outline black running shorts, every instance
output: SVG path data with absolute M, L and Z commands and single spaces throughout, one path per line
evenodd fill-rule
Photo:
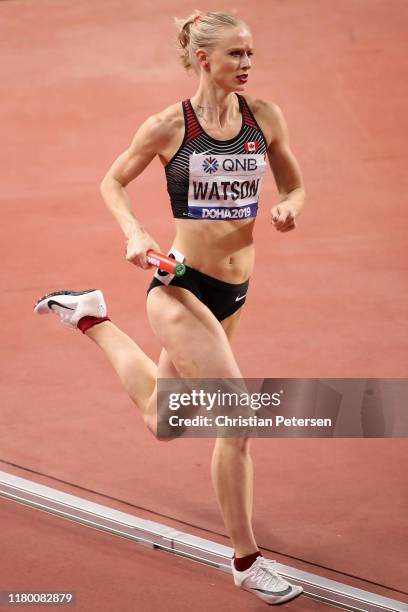
M 202 303 L 206 305 L 219 321 L 221 321 L 236 312 L 245 302 L 250 279 L 242 283 L 236 284 L 227 283 L 187 266 L 184 276 L 176 276 L 170 281 L 169 285 L 181 287 L 186 289 L 193 293 Z M 152 288 L 166 285 L 156 278 L 154 276 L 147 292 L 148 294 Z

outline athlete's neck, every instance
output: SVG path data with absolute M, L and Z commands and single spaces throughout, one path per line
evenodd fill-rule
M 198 116 L 208 124 L 213 126 L 222 128 L 229 123 L 239 112 L 239 106 L 237 96 L 232 92 L 228 92 L 216 87 L 210 82 L 204 83 L 201 81 L 198 89 L 194 96 L 191 98 L 191 102 Z

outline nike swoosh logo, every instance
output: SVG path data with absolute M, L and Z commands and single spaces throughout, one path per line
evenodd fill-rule
M 256 588 L 252 588 L 249 590 L 253 591 L 256 591 L 261 592 L 265 594 L 273 595 L 278 596 L 278 597 L 283 596 L 291 592 L 292 588 L 290 587 L 289 587 L 283 591 L 278 592 L 274 591 L 269 591 L 262 589 Z
M 236 302 L 241 300 L 245 298 L 246 296 L 246 294 L 242 296 L 237 296 L 235 300 Z
M 208 150 L 203 152 L 197 152 L 193 151 L 193 155 L 204 155 L 209 153 L 213 150 L 211 149 Z
M 55 305 L 59 306 L 63 308 L 71 310 L 76 310 L 73 308 L 71 308 L 60 303 L 56 301 L 52 300 L 51 299 L 48 303 L 48 308 L 52 310 L 52 306 Z

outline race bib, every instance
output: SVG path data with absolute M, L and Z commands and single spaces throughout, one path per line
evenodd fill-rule
M 266 168 L 265 155 L 261 154 L 245 155 L 246 154 L 234 155 L 191 154 L 189 165 L 188 217 L 203 219 L 243 219 L 256 216 L 262 179 Z

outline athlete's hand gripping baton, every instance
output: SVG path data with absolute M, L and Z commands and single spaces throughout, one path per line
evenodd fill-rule
M 161 270 L 168 272 L 177 276 L 182 276 L 186 272 L 186 268 L 184 264 L 176 261 L 172 258 L 150 249 L 146 252 L 147 260 L 151 265 L 155 266 Z

